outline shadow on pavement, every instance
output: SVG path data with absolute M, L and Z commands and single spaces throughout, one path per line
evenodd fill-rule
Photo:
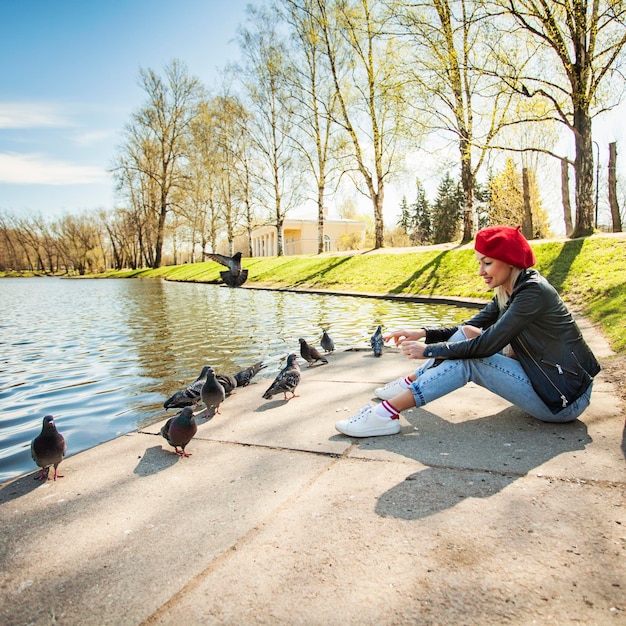
M 412 426 L 403 429 L 402 437 L 381 437 L 364 440 L 358 445 L 364 450 L 388 450 L 427 465 L 427 469 L 411 474 L 402 482 L 380 496 L 376 508 L 378 515 L 403 519 L 420 519 L 450 508 L 467 498 L 484 498 L 493 495 L 547 461 L 563 453 L 584 449 L 592 440 L 584 423 L 578 420 L 565 424 L 551 424 L 537 421 L 512 406 L 495 415 L 458 423 L 449 422 L 421 408 L 405 414 Z

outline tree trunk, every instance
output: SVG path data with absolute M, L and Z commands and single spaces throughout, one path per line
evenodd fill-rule
M 574 113 L 574 126 L 576 155 L 575 160 L 576 184 L 576 222 L 572 238 L 591 235 L 594 229 L 593 174 L 593 168 L 594 162 L 593 158 L 591 132 L 591 122 L 588 110 L 581 106 L 576 106 Z
M 324 245 L 324 228 L 325 220 L 324 197 L 324 184 L 320 184 L 318 188 L 318 254 L 322 254 L 325 250 Z
M 474 224 L 473 190 L 474 184 L 474 178 L 471 166 L 471 148 L 468 140 L 462 139 L 460 143 L 461 159 L 461 181 L 463 193 L 464 210 L 463 215 L 463 233 L 462 242 L 467 243 L 473 238 Z
M 617 199 L 616 176 L 616 163 L 617 155 L 616 142 L 609 143 L 609 158 L 608 173 L 609 195 L 609 203 L 611 212 L 612 224 L 612 232 L 622 232 L 622 222 Z
M 565 227 L 565 235 L 570 236 L 573 230 L 573 227 L 571 213 L 571 206 L 569 188 L 569 161 L 565 158 L 561 158 L 561 184 L 562 202 Z
M 524 213 L 522 227 L 522 232 L 526 239 L 530 239 L 534 238 L 532 214 L 530 203 L 530 192 L 529 183 L 528 168 L 524 167 L 522 171 L 523 200 Z
M 384 234 L 383 211 L 384 188 L 384 184 L 382 180 L 379 180 L 378 192 L 373 197 L 375 228 L 375 248 L 378 249 L 384 247 Z

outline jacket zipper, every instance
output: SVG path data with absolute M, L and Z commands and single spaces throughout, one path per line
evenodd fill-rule
M 522 340 L 520 336 L 517 337 L 518 341 L 520 345 L 539 370 L 553 387 L 557 392 L 560 396 L 562 403 L 562 407 L 564 408 L 568 405 L 568 401 L 566 397 L 563 393 L 558 387 L 550 378 L 537 361 L 526 346 Z M 554 364 L 559 374 L 563 374 L 563 370 L 558 364 Z

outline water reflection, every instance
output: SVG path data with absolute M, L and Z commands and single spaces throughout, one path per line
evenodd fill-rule
M 0 279 L 0 482 L 35 469 L 30 454 L 30 440 L 40 432 L 43 415 L 53 414 L 72 454 L 162 418 L 162 401 L 196 377 L 204 364 L 211 364 L 217 371 L 232 373 L 261 359 L 269 365 L 258 377 L 273 377 L 287 353 L 298 350 L 300 336 L 319 346 L 322 329 L 328 329 L 338 349 L 369 345 L 369 338 L 379 323 L 385 328 L 455 323 L 470 316 L 473 311 L 442 305 L 429 305 L 365 298 L 227 288 L 213 285 L 145 280 L 66 280 L 54 278 Z

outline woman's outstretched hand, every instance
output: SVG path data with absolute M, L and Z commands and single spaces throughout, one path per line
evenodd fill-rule
M 398 329 L 385 334 L 383 338 L 385 342 L 387 342 L 393 339 L 396 346 L 400 345 L 406 341 L 410 341 L 414 342 L 425 337 L 426 333 L 424 329 L 420 329 L 411 331 L 404 329 Z

